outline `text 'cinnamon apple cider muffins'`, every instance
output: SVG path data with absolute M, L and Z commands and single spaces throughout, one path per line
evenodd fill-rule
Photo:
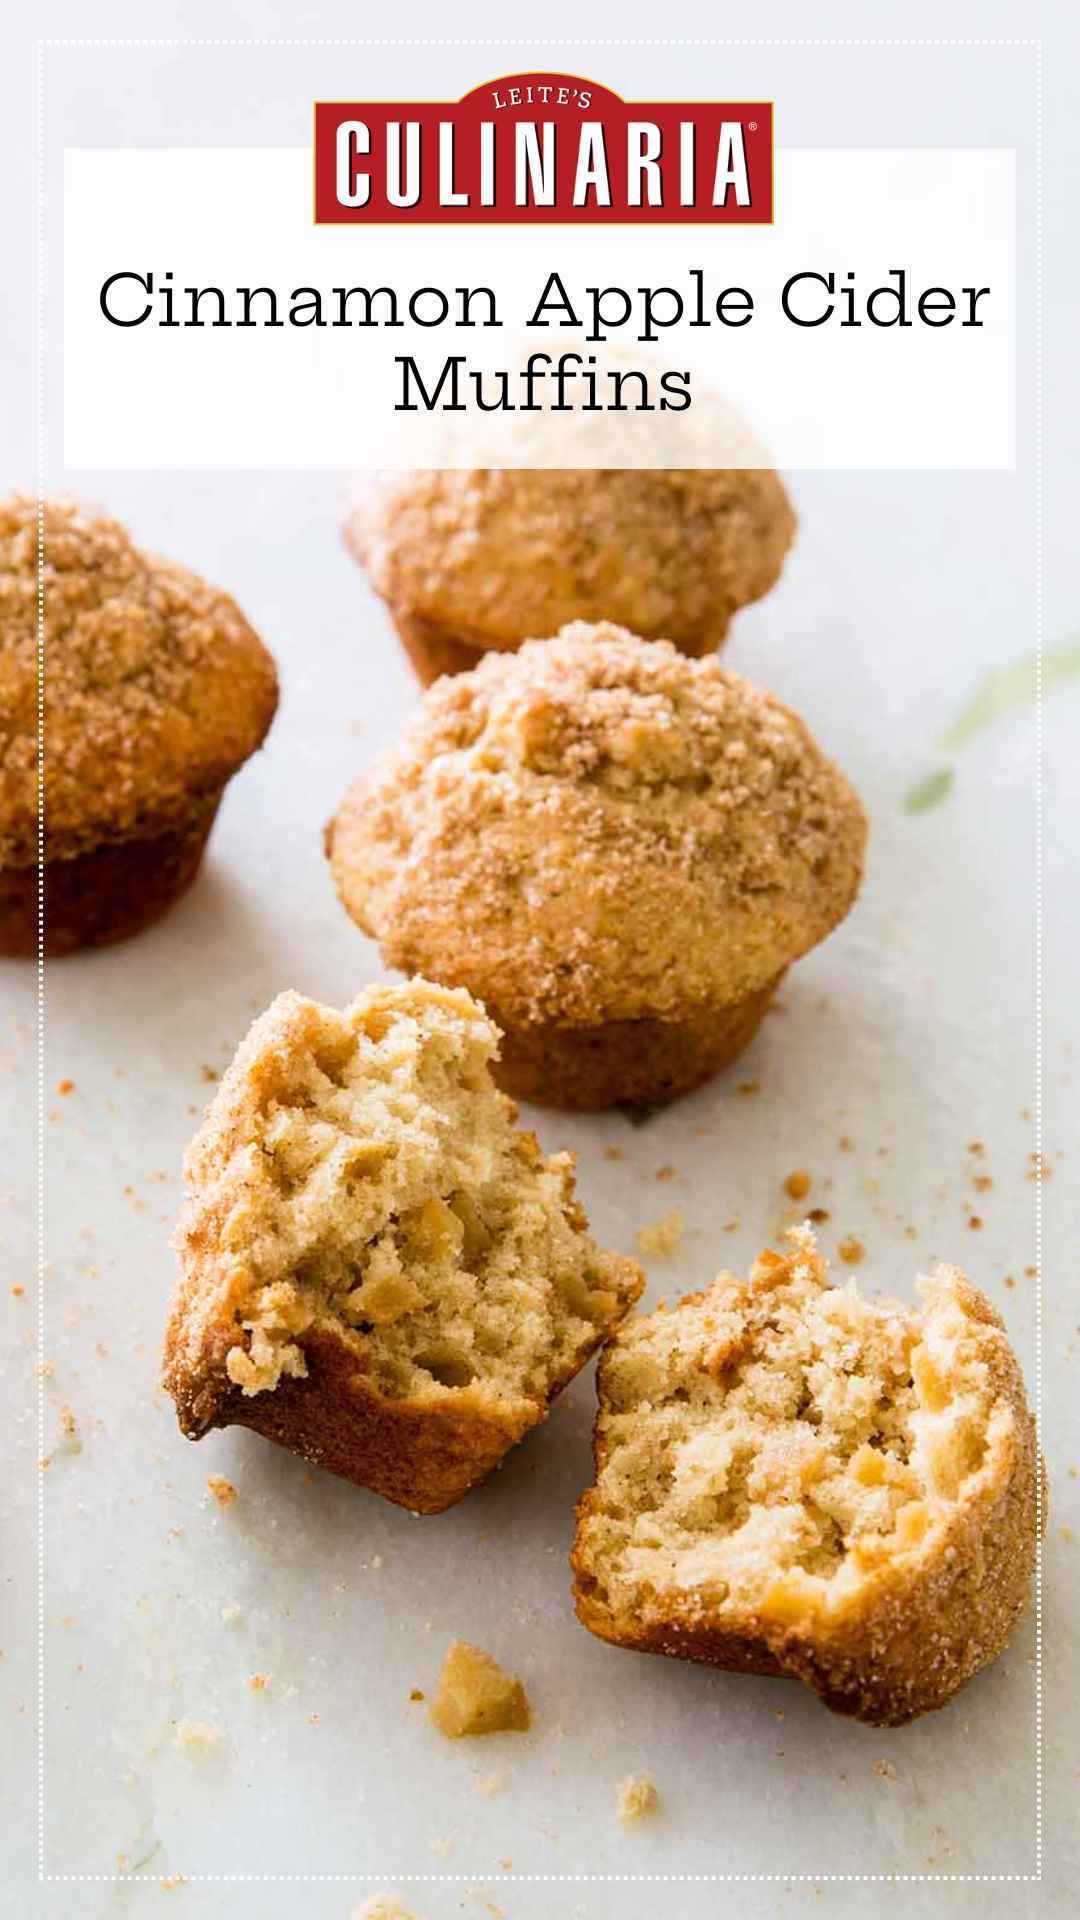
M 185 1158 L 186 1201 L 176 1240 L 182 1274 L 166 1337 L 164 1378 L 189 1438 L 232 1423 L 249 1426 L 306 1458 L 417 1512 L 439 1512 L 463 1497 L 549 1409 L 552 1401 L 619 1322 L 642 1289 L 636 1264 L 595 1246 L 576 1200 L 570 1155 L 543 1156 L 533 1135 L 514 1129 L 515 1109 L 490 1079 L 498 1032 L 468 995 L 420 981 L 365 990 L 343 1013 L 286 992 L 254 1023 Z
M 0 952 L 22 956 L 38 952 L 39 778 L 43 795 L 44 925 L 46 954 L 57 954 L 131 935 L 164 913 L 194 877 L 226 783 L 262 742 L 277 707 L 277 679 L 272 659 L 232 599 L 182 567 L 142 553 L 119 524 L 68 499 L 46 501 L 43 513 L 43 635 L 38 634 L 39 517 L 35 500 L 16 496 L 0 505 Z M 44 765 L 39 768 L 39 691 L 44 705 Z
M 769 469 L 482 469 L 430 470 L 382 475 L 347 514 L 344 538 L 387 605 L 421 683 L 473 667 L 486 650 L 512 651 L 530 636 L 554 633 L 573 620 L 616 622 L 649 639 L 666 638 L 687 654 L 700 657 L 721 645 L 733 612 L 764 595 L 775 582 L 794 534 L 795 517 L 779 477 Z
M 509 1092 L 537 1102 L 581 1108 L 665 1101 L 700 1083 L 735 1057 L 753 1036 L 783 971 L 843 919 L 858 890 L 866 828 L 862 808 L 847 781 L 818 750 L 801 718 L 712 659 L 692 661 L 664 641 L 645 642 L 616 627 L 574 624 L 553 640 L 528 642 L 514 657 L 488 656 L 476 670 L 430 688 L 404 738 L 356 783 L 327 830 L 327 852 L 344 906 L 393 966 L 468 989 L 482 1000 L 504 1036 L 496 1077 Z
M 956 1268 L 942 1266 L 918 1284 L 920 1306 L 860 1298 L 854 1285 L 832 1288 L 808 1227 L 793 1231 L 789 1254 L 762 1253 L 746 1281 L 723 1272 L 710 1289 L 626 1324 L 600 1365 L 595 1484 L 580 1501 L 573 1562 L 578 1616 L 599 1637 L 628 1648 L 669 1654 L 737 1671 L 797 1677 L 834 1709 L 877 1725 L 899 1725 L 943 1703 L 1003 1648 L 1030 1585 L 1036 1550 L 1039 1461 L 1020 1370 L 995 1309 Z

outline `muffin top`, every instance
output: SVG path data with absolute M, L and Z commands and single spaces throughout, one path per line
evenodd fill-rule
M 577 470 L 476 469 L 419 471 L 388 475 L 346 521 L 346 541 L 367 567 L 377 591 L 395 609 L 428 621 L 480 649 L 512 649 L 528 635 L 554 633 L 572 619 L 614 620 L 646 638 L 669 637 L 690 653 L 706 652 L 718 643 L 734 610 L 764 594 L 775 581 L 794 532 L 795 518 L 779 478 L 767 469 L 623 469 Z
M 800 717 L 711 658 L 691 661 L 666 642 L 646 643 L 617 627 L 574 624 L 552 641 L 530 641 L 514 656 L 489 655 L 473 672 L 435 683 L 403 739 L 356 783 L 327 831 L 327 849 L 342 902 L 392 965 L 471 988 L 505 1026 L 539 1022 L 573 1026 L 651 1016 L 676 1020 L 709 1005 L 724 1006 L 761 987 L 826 934 L 848 911 L 859 885 L 866 828 L 862 808 L 847 781 L 820 752 Z
M 277 705 L 277 679 L 272 659 L 234 602 L 186 569 L 140 552 L 122 526 L 70 500 L 53 500 L 44 507 L 44 685 L 46 858 L 69 857 L 106 841 L 165 831 L 181 822 L 197 800 L 216 791 L 261 743 Z M 17 496 L 0 503 L 0 863 L 29 864 L 37 858 L 38 758 L 37 504 L 33 499 Z

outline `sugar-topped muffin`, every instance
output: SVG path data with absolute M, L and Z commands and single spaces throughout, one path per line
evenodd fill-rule
M 625 1325 L 600 1364 L 595 1483 L 580 1502 L 573 1558 L 579 1618 L 599 1637 L 636 1650 L 662 1652 L 738 1671 L 799 1677 L 834 1710 L 880 1725 L 898 1725 L 944 1703 L 1003 1647 L 1030 1586 L 1035 1554 L 1040 1468 L 1020 1370 L 996 1310 L 957 1268 L 942 1266 L 920 1283 L 918 1307 L 831 1285 L 808 1227 L 793 1231 L 788 1253 L 763 1252 L 745 1280 L 724 1272 L 709 1289 Z
M 735 611 L 766 593 L 777 579 L 796 524 L 779 476 L 767 469 L 507 469 L 430 470 L 385 474 L 348 511 L 344 537 L 386 603 L 421 683 L 470 668 L 486 650 L 513 651 L 529 636 L 554 633 L 573 620 L 620 623 L 647 639 L 666 637 L 688 655 L 702 655 L 720 646 Z
M 534 1136 L 514 1128 L 515 1109 L 490 1079 L 498 1032 L 467 994 L 416 981 L 365 990 L 342 1012 L 286 992 L 256 1021 L 227 1072 L 185 1159 L 186 1200 L 176 1240 L 182 1274 L 166 1338 L 164 1379 L 190 1438 L 229 1424 L 246 1424 L 307 1458 L 418 1512 L 438 1512 L 463 1497 L 549 1409 L 552 1400 L 614 1328 L 642 1289 L 636 1264 L 595 1246 L 575 1196 L 571 1156 L 543 1156 Z
M 227 781 L 260 744 L 276 711 L 278 682 L 272 659 L 233 600 L 183 567 L 142 553 L 119 524 L 71 500 L 47 500 L 42 521 L 44 569 L 44 920 L 46 953 L 54 954 L 131 935 L 163 913 L 193 879 Z M 37 953 L 39 794 L 38 512 L 35 500 L 18 495 L 0 504 L 0 952 L 23 955 Z
M 471 990 L 505 1033 L 497 1075 L 511 1093 L 550 1104 L 584 1107 L 666 1100 L 708 1078 L 748 1044 L 785 969 L 842 921 L 858 889 L 867 825 L 847 780 L 820 752 L 803 721 L 773 697 L 708 659 L 690 660 L 664 641 L 646 642 L 616 627 L 574 624 L 553 640 L 529 642 L 514 656 L 489 655 L 476 670 L 430 688 L 405 736 L 354 785 L 327 831 L 327 849 L 341 900 L 390 965 Z

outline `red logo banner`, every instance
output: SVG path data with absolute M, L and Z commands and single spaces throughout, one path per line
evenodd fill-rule
M 773 217 L 773 112 L 771 102 L 626 102 L 613 92 L 576 76 L 549 73 L 527 73 L 489 82 L 455 102 L 317 102 L 314 123 L 314 216 L 316 224 L 413 223 L 505 224 L 770 224 Z

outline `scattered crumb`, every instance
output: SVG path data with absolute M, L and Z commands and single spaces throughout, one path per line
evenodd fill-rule
M 739 1217 L 730 1217 L 724 1224 L 723 1230 L 727 1233 L 733 1233 L 739 1230 L 741 1226 L 741 1221 Z
M 203 1064 L 200 1069 L 201 1077 L 204 1082 L 211 1084 L 216 1083 L 220 1078 L 218 1070 L 211 1065 L 207 1064 Z
M 904 1230 L 904 1237 L 909 1240 L 915 1240 L 918 1236 L 918 1228 L 912 1224 L 908 1224 Z
M 895 1782 L 898 1776 L 892 1763 L 886 1759 L 878 1759 L 873 1764 L 872 1771 L 877 1777 L 890 1782 Z
M 183 1874 L 177 1873 L 161 1879 L 159 1883 L 161 1889 L 165 1891 L 173 1891 L 189 1883 L 189 1877 Z
M 503 1669 L 491 1655 L 465 1641 L 455 1641 L 448 1650 L 442 1668 L 436 1695 L 428 1710 L 432 1724 L 448 1738 L 470 1737 L 503 1731 L 526 1731 L 530 1724 L 530 1707 L 520 1677 Z
M 1062 1525 L 1059 1530 L 1061 1539 L 1068 1544 L 1075 1544 L 1076 1539 L 1076 1535 L 1072 1527 L 1068 1525 Z
M 1030 1164 L 1028 1178 L 1033 1181 L 1048 1181 L 1052 1176 L 1052 1169 L 1045 1155 L 1033 1152 L 1028 1156 Z
M 976 1190 L 980 1192 L 985 1192 L 989 1191 L 993 1188 L 994 1184 L 993 1178 L 989 1175 L 985 1174 L 978 1174 L 973 1177 L 972 1183 Z
M 855 1235 L 846 1236 L 839 1244 L 838 1249 L 839 1256 L 846 1264 L 853 1265 L 859 1264 L 865 1256 L 865 1248 L 863 1242 Z
M 266 1690 L 269 1684 L 269 1676 L 261 1673 L 255 1672 L 248 1677 L 247 1684 L 252 1691 L 259 1692 Z
M 854 1144 L 850 1136 L 846 1135 L 841 1135 L 837 1142 L 838 1150 L 845 1153 L 853 1152 Z
M 1015 1287 L 1015 1281 L 1013 1275 L 1005 1275 L 1004 1278 L 1003 1283 L 1005 1287 L 1011 1290 Z
M 659 1258 L 670 1257 L 679 1247 L 685 1231 L 685 1219 L 680 1209 L 672 1208 L 653 1222 L 647 1223 L 638 1229 L 637 1240 L 640 1250 L 648 1256 Z
M 970 1230 L 981 1230 L 984 1222 L 980 1216 L 973 1214 L 967 1218 L 967 1225 Z
M 212 1475 L 207 1478 L 206 1488 L 220 1508 L 224 1510 L 230 1507 L 237 1498 L 237 1490 L 234 1484 L 224 1477 L 219 1475 Z
M 605 1159 L 612 1162 L 619 1162 L 623 1160 L 624 1156 L 622 1148 L 616 1145 L 606 1145 L 603 1150 Z
M 738 1083 L 737 1090 L 739 1094 L 748 1097 L 753 1096 L 760 1092 L 761 1082 L 757 1080 L 750 1080 Z
M 796 1200 L 804 1199 L 809 1193 L 811 1186 L 811 1176 L 807 1170 L 796 1170 L 789 1173 L 784 1180 L 783 1185 L 785 1190 L 791 1199 Z
M 655 1783 L 649 1774 L 641 1773 L 623 1778 L 617 1785 L 617 1805 L 619 1822 L 624 1825 L 634 1824 L 656 1812 L 659 1804 L 659 1798 Z
M 25 1287 L 21 1284 L 13 1284 L 11 1287 L 11 1292 L 14 1297 L 19 1298 L 23 1297 L 25 1293 Z
M 426 1697 L 425 1693 L 422 1689 L 413 1687 L 410 1692 L 409 1696 L 410 1702 L 420 1702 L 424 1701 Z
M 655 1177 L 657 1181 L 665 1183 L 672 1181 L 677 1177 L 677 1170 L 671 1163 L 665 1163 L 656 1170 Z
M 1038 1276 L 1038 1270 L 1037 1266 L 1028 1266 L 1024 1268 L 1025 1277 L 1034 1278 Z
M 175 1741 L 177 1745 L 186 1748 L 205 1749 L 215 1746 L 221 1738 L 220 1730 L 211 1723 L 183 1718 L 176 1725 Z
M 76 1418 L 71 1408 L 65 1404 L 60 1411 L 60 1423 L 63 1433 L 68 1436 L 74 1436 L 76 1432 Z
M 985 1151 L 984 1143 L 980 1140 L 975 1140 L 968 1143 L 967 1152 L 975 1158 L 984 1156 Z
M 58 1094 L 65 1096 L 70 1095 L 75 1089 L 75 1083 L 72 1079 L 66 1078 L 58 1082 L 57 1090 Z
M 818 1225 L 826 1223 L 830 1218 L 830 1214 L 828 1210 L 822 1207 L 815 1207 L 809 1211 L 807 1217 L 813 1224 Z
M 438 1858 L 447 1859 L 453 1854 L 456 1844 L 456 1839 L 453 1835 L 434 1836 L 430 1842 L 430 1849 Z
M 420 1920 L 417 1916 L 394 1896 L 383 1894 L 374 1897 L 353 1910 L 350 1920 Z
M 479 1777 L 476 1783 L 478 1791 L 490 1797 L 496 1796 L 504 1790 L 506 1783 L 505 1775 L 498 1773 L 492 1773 Z

